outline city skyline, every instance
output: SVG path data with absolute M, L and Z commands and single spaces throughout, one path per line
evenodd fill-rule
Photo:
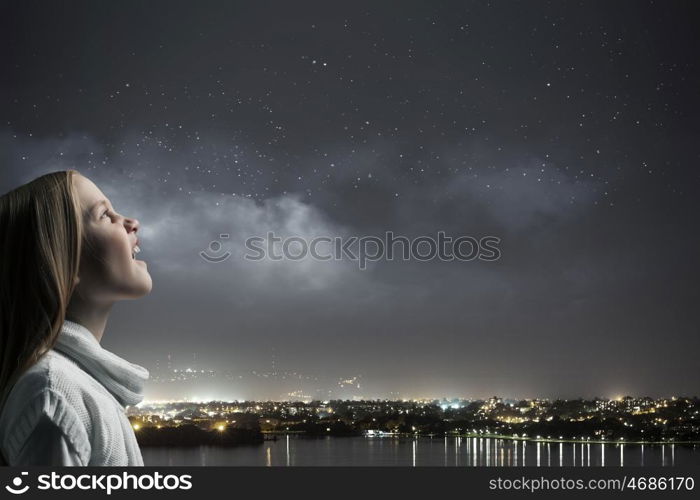
M 554 394 L 547 396 L 537 395 L 536 391 L 532 394 L 478 394 L 466 384 L 461 392 L 447 394 L 438 389 L 432 394 L 401 393 L 397 391 L 380 392 L 375 390 L 373 381 L 369 380 L 360 373 L 344 377 L 331 374 L 301 373 L 293 369 L 278 369 L 275 357 L 271 358 L 269 366 L 247 371 L 234 368 L 214 370 L 210 366 L 178 361 L 168 353 L 165 364 L 157 360 L 145 389 L 144 405 L 156 401 L 186 401 L 197 402 L 220 401 L 273 401 L 306 402 L 330 400 L 346 400 L 350 401 L 375 400 L 432 401 L 438 400 L 453 401 L 463 400 L 467 401 L 484 400 L 495 398 L 511 401 L 527 400 L 588 399 L 580 395 L 568 398 Z M 612 401 L 621 401 L 628 398 L 651 398 L 648 394 L 617 393 L 613 394 L 596 394 L 588 398 Z M 659 397 L 663 399 L 683 397 L 697 398 L 697 393 L 679 394 L 669 393 Z M 197 353 L 191 353 L 194 359 Z
M 567 397 L 695 394 L 700 386 L 700 286 L 700 235 L 695 229 L 700 208 L 700 175 L 697 148 L 700 76 L 697 33 L 689 3 L 620 2 L 583 4 L 565 1 L 536 6 L 517 2 L 403 2 L 399 4 L 242 3 L 124 2 L 102 5 L 10 2 L 2 7 L 3 72 L 0 78 L 0 194 L 48 171 L 74 168 L 96 182 L 122 214 L 139 218 L 140 255 L 153 278 L 153 292 L 141 299 L 115 305 L 101 345 L 152 372 L 165 352 L 182 361 L 196 351 L 198 365 L 219 372 L 249 373 L 268 368 L 274 348 L 276 369 L 333 380 L 362 375 L 362 390 L 372 394 Z M 498 237 L 499 259 L 466 261 L 379 259 L 361 269 L 352 260 L 245 260 L 245 241 L 272 233 L 284 238 L 381 237 L 389 232 L 414 240 L 444 233 L 451 237 Z M 231 253 L 220 263 L 204 259 L 201 252 Z M 240 390 L 255 392 L 254 380 Z

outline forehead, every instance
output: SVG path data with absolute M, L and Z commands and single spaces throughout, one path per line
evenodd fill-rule
M 82 208 L 89 210 L 101 201 L 106 199 L 106 197 L 98 187 L 89 179 L 81 175 L 76 175 L 74 178 L 74 184 L 79 201 Z

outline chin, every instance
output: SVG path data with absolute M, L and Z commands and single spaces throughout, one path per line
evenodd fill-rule
M 141 283 L 141 292 L 138 296 L 143 296 L 148 294 L 151 292 L 152 288 L 152 280 L 149 274 L 147 274 L 147 278 L 143 280 L 143 283 Z
M 128 288 L 129 290 L 128 297 L 133 299 L 141 297 L 150 293 L 152 289 L 152 279 L 149 273 L 145 272 L 146 273 L 139 273 L 139 276 L 135 277 Z

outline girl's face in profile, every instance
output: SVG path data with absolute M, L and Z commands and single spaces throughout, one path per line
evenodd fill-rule
M 105 303 L 126 299 L 136 298 L 149 293 L 152 287 L 152 281 L 144 261 L 135 259 L 138 241 L 137 232 L 140 224 L 136 219 L 128 218 L 116 212 L 107 198 L 93 182 L 81 175 L 75 175 L 74 182 L 83 216 L 83 222 L 85 243 L 82 250 L 76 290 L 84 299 Z

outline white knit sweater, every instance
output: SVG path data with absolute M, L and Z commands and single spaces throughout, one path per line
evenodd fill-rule
M 0 415 L 0 448 L 9 465 L 67 465 L 114 466 L 143 465 L 143 459 L 131 425 L 125 413 L 125 406 L 138 404 L 143 398 L 143 387 L 150 374 L 145 368 L 127 361 L 103 348 L 92 333 L 82 325 L 66 320 L 55 346 L 19 378 L 10 393 Z

